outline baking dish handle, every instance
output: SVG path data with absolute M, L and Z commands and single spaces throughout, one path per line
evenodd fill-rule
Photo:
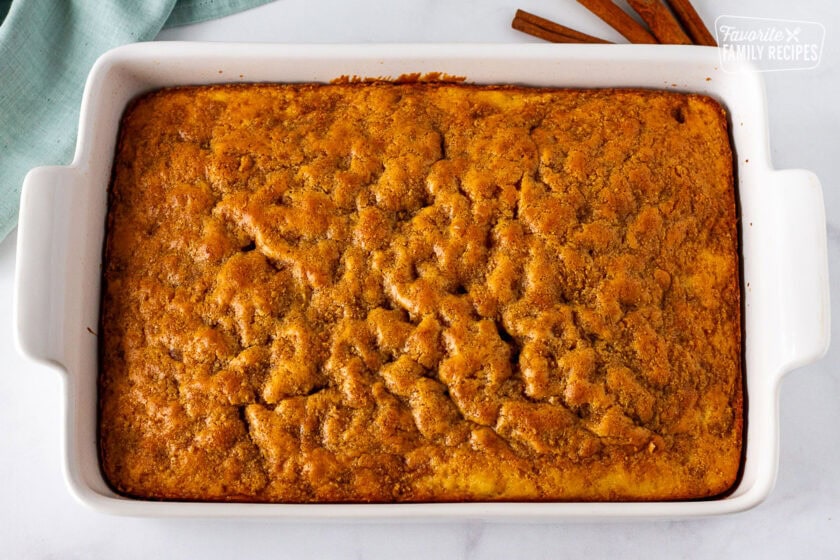
M 17 260 L 15 276 L 15 304 L 14 308 L 17 346 L 20 352 L 31 359 L 45 363 L 63 366 L 63 314 L 65 294 L 64 287 L 67 255 L 66 246 L 70 229 L 70 219 L 66 210 L 69 196 L 74 192 L 70 183 L 75 182 L 76 174 L 71 167 L 49 166 L 32 169 L 26 176 L 21 193 L 17 245 Z
M 771 174 L 778 215 L 775 242 L 782 264 L 775 273 L 779 283 L 776 300 L 780 335 L 775 348 L 778 354 L 781 375 L 815 361 L 827 352 L 830 339 L 830 314 L 826 220 L 821 185 L 815 174 L 804 170 L 784 170 Z

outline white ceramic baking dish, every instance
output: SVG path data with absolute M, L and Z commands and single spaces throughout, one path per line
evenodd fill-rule
M 829 339 L 829 295 L 824 211 L 820 185 L 813 173 L 798 170 L 774 171 L 769 157 L 765 94 L 761 76 L 746 66 L 731 74 L 719 69 L 718 51 L 714 48 L 665 46 L 447 45 L 375 45 L 313 46 L 176 43 L 147 43 L 118 48 L 100 58 L 90 73 L 83 100 L 76 154 L 71 166 L 34 168 L 26 178 L 21 199 L 15 305 L 18 347 L 24 355 L 60 372 L 67 396 L 64 450 L 66 475 L 73 492 L 81 501 L 101 511 L 115 514 L 161 516 L 245 516 L 287 518 L 321 518 L 540 520 L 579 518 L 681 517 L 713 515 L 744 510 L 762 502 L 774 485 L 778 459 L 778 389 L 783 374 L 816 360 L 826 352 Z M 735 490 L 723 498 L 704 501 L 640 503 L 501 503 L 309 505 L 158 502 L 124 498 L 111 491 L 101 476 L 97 455 L 97 335 L 100 271 L 107 189 L 120 116 L 129 99 L 143 92 L 164 86 L 229 82 L 326 82 L 342 75 L 395 76 L 413 72 L 444 72 L 477 83 L 511 83 L 582 88 L 637 87 L 707 93 L 722 101 L 729 110 L 736 154 L 742 249 L 746 387 L 748 402 L 744 471 Z

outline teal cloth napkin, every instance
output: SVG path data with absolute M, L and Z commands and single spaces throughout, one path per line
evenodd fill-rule
M 209 20 L 266 3 L 271 0 L 0 0 L 0 137 L 0 241 L 16 226 L 22 181 L 28 170 L 36 166 L 68 164 L 72 160 L 82 94 L 86 77 L 96 58 L 109 49 L 124 44 L 153 39 L 163 27 L 181 25 Z

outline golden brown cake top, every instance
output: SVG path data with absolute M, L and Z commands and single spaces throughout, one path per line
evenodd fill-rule
M 740 463 L 742 420 L 738 270 L 732 160 L 723 109 L 707 97 L 652 91 L 569 91 L 439 85 L 343 84 L 218 86 L 162 90 L 137 100 L 124 117 L 111 187 L 102 312 L 101 445 L 103 471 L 115 488 L 130 495 L 165 498 L 276 501 L 605 500 L 696 498 L 719 494 L 734 484 Z

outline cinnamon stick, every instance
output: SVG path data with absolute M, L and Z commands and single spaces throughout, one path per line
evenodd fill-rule
M 551 42 L 560 43 L 610 43 L 609 41 L 585 34 L 520 9 L 516 13 L 511 25 L 515 29 L 525 33 Z
M 718 46 L 717 42 L 689 0 L 665 0 L 695 44 L 709 46 Z
M 612 0 L 579 0 L 577 1 L 612 27 L 632 43 L 651 44 L 658 43 L 657 39 L 635 20 L 629 15 L 613 3 Z
M 679 23 L 675 17 L 665 5 L 659 0 L 628 0 L 628 4 L 634 9 L 648 26 L 653 34 L 660 43 L 667 44 L 692 44 L 691 40 L 682 29 Z

